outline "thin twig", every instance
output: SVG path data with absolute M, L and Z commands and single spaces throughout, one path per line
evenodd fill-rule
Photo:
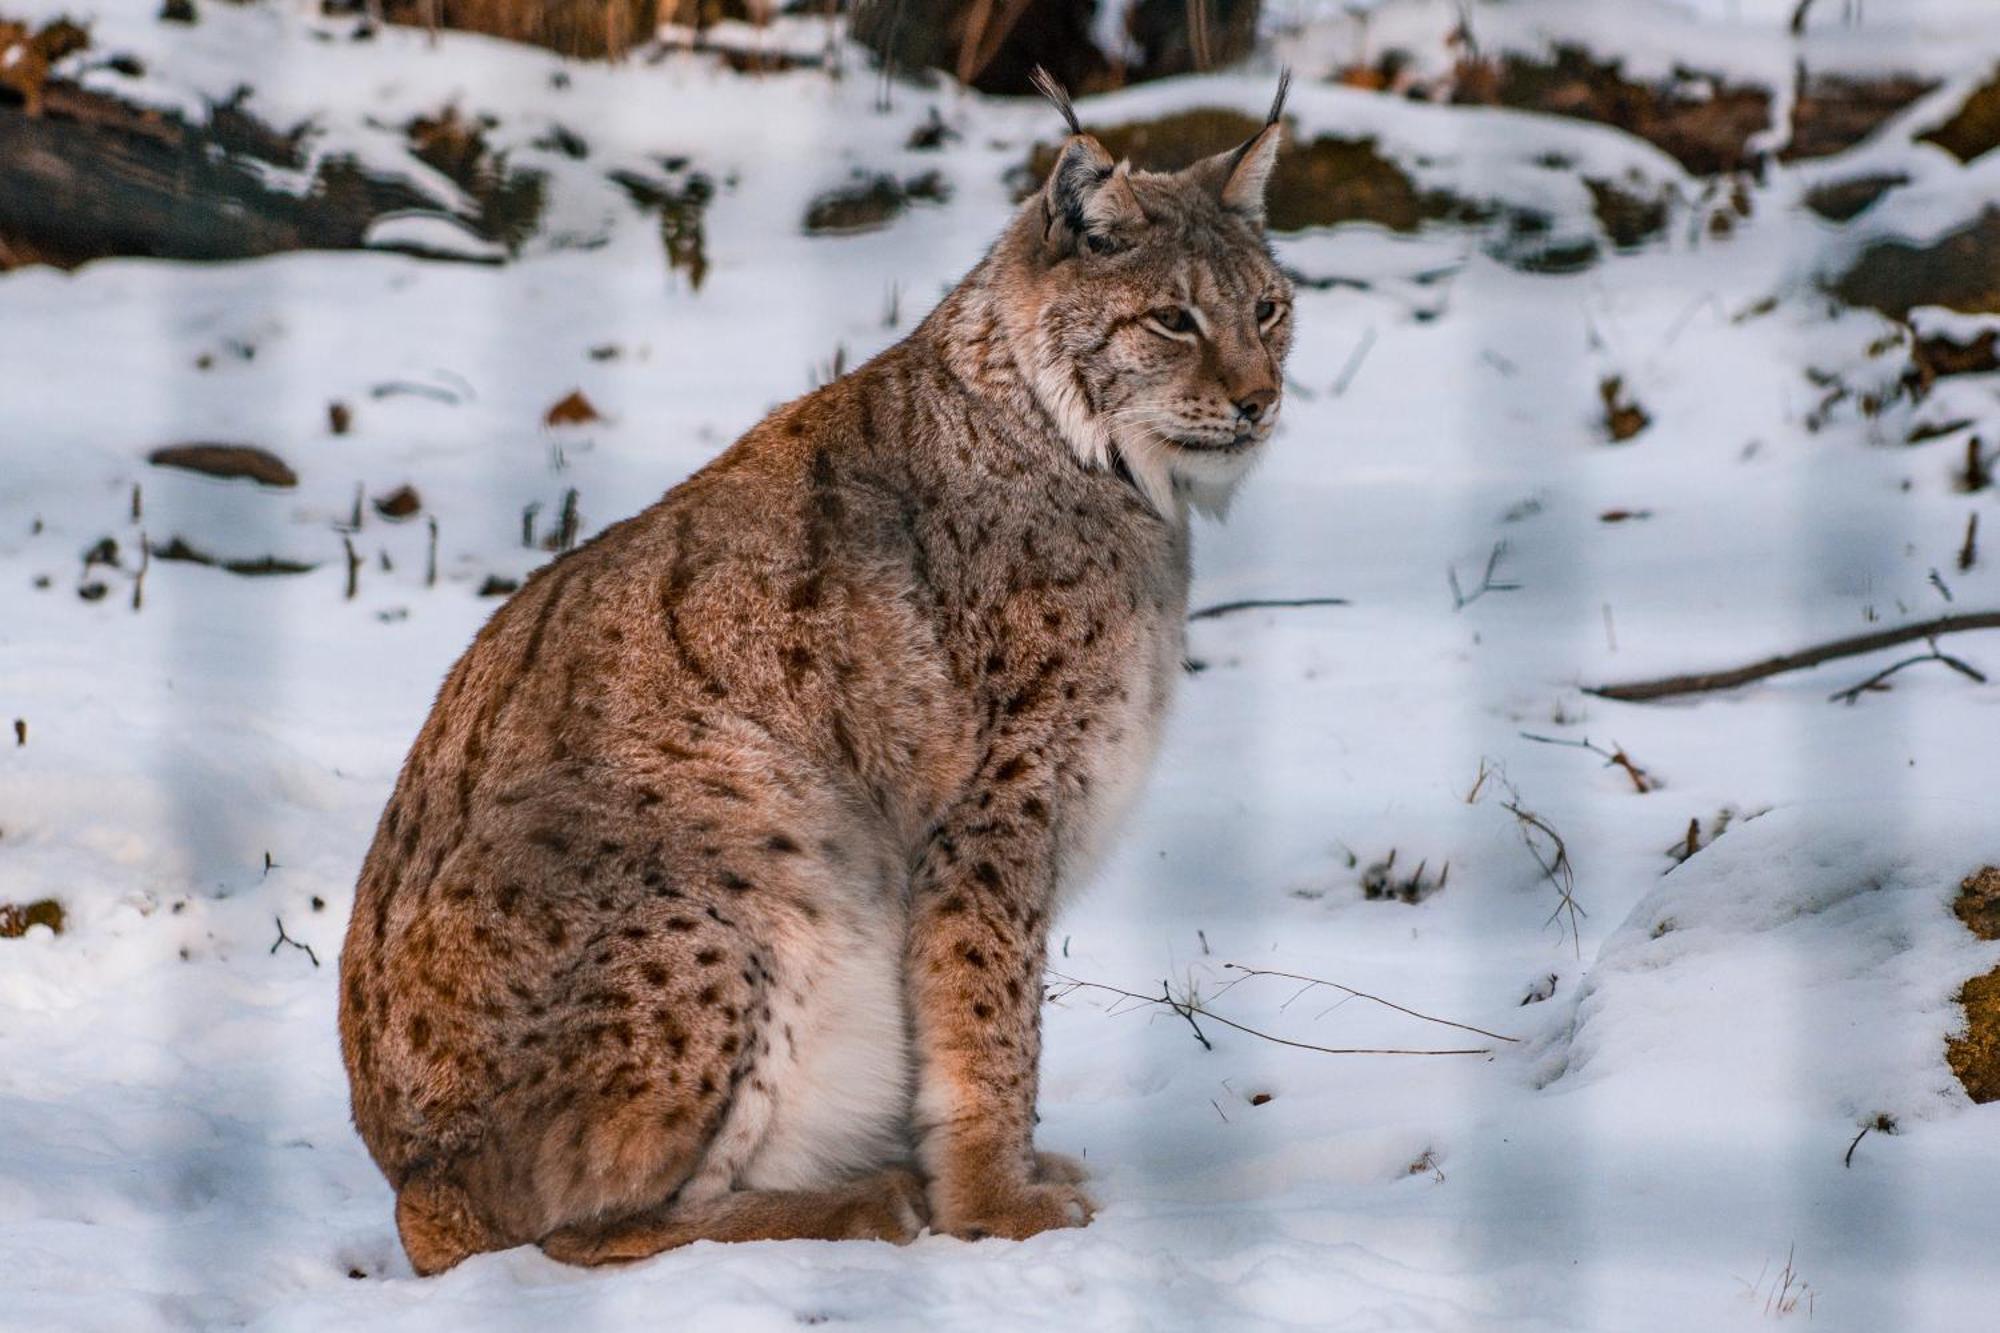
M 1491 1055 L 1491 1048 L 1447 1049 L 1334 1048 L 1283 1038 L 1257 1030 L 1224 1017 L 1207 1008 L 1191 997 L 1183 1003 L 1140 994 L 1105 984 L 1085 981 L 1049 971 L 1050 976 L 1067 988 L 1063 993 L 1078 989 L 1101 990 L 1143 1005 L 1167 1004 L 1178 1012 L 1197 1015 L 1252 1036 L 1280 1045 L 1334 1055 Z
M 289 936 L 286 931 L 281 917 L 275 917 L 278 934 L 269 951 L 274 956 L 280 946 L 288 944 L 305 952 L 315 969 L 320 965 L 316 955 L 310 946 Z
M 1832 641 L 1742 667 L 1587 688 L 1586 693 L 1618 701 L 1640 702 L 1729 689 L 1772 676 L 1909 642 L 1932 639 L 1945 634 L 1986 629 L 2000 629 L 2000 611 L 1983 611 L 1948 616 L 1901 627 Z
M 1189 613 L 1187 619 L 1191 621 L 1219 617 L 1250 609 L 1287 609 L 1352 605 L 1348 599 L 1339 597 L 1307 597 L 1286 599 L 1246 599 L 1211 605 Z
M 1489 592 L 1519 591 L 1521 584 L 1509 582 L 1496 582 L 1495 578 L 1498 568 L 1507 552 L 1507 542 L 1496 542 L 1489 555 L 1480 585 L 1469 594 L 1462 591 L 1456 575 L 1455 566 L 1448 566 L 1448 580 L 1454 603 L 1454 611 L 1460 611 Z
M 1357 990 L 1343 984 L 1322 979 L 1273 969 L 1259 969 L 1227 962 L 1223 968 L 1243 973 L 1242 979 L 1260 976 L 1278 977 L 1307 983 L 1305 991 L 1318 987 L 1325 987 L 1340 991 L 1352 997 L 1371 1001 L 1420 1020 L 1471 1032 L 1480 1035 L 1512 1043 L 1521 1039 L 1422 1013 L 1375 995 Z
M 1609 752 L 1585 739 L 1575 740 L 1545 736 L 1523 731 L 1518 734 L 1524 739 L 1545 744 L 1584 749 L 1605 759 L 1607 767 L 1618 767 L 1624 770 L 1639 794 L 1646 794 L 1658 788 L 1658 781 L 1634 762 L 1618 743 L 1614 741 L 1614 749 Z
M 1212 1044 L 1195 1021 L 1196 1001 L 1192 995 L 1184 1002 L 1176 1001 L 1172 995 L 1169 982 L 1163 981 L 1162 985 L 1163 989 L 1161 1001 L 1187 1021 L 1197 1039 L 1205 1050 L 1214 1050 Z
M 1904 668 L 1924 662 L 1937 661 L 1981 684 L 1988 682 L 1986 675 L 1962 660 L 1937 651 L 1934 644 L 1930 652 L 1900 660 L 1850 688 L 1836 692 L 1829 696 L 1829 702 L 1843 702 L 1850 705 L 1856 703 L 1862 693 L 1884 688 L 1886 679 Z

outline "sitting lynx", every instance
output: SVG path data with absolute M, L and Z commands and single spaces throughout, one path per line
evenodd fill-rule
M 1051 86 L 1074 135 L 984 260 L 909 337 L 845 378 L 779 410 L 660 502 L 541 571 L 495 615 L 450 674 L 402 772 L 363 868 L 341 965 L 340 1027 L 357 1128 L 396 1192 L 396 1225 L 415 1271 L 435 1274 L 476 1253 L 532 1242 L 576 1264 L 632 1260 L 699 1239 L 913 1237 L 926 1225 L 960 1237 L 1023 1237 L 1090 1218 L 1077 1168 L 1033 1149 L 1042 970 L 1051 914 L 1098 854 L 1147 769 L 1182 657 L 1190 506 L 1218 510 L 1274 426 L 1290 329 L 1290 291 L 1263 238 L 1263 190 L 1279 147 L 1283 84 L 1266 127 L 1240 148 L 1169 175 L 1116 166 Z

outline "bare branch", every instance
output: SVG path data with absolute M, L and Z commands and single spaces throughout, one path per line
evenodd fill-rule
M 1051 998 L 1060 998 L 1078 989 L 1099 990 L 1142 1005 L 1165 1005 L 1183 1017 L 1199 1016 L 1254 1037 L 1284 1046 L 1334 1055 L 1492 1055 L 1492 1048 L 1443 1049 L 1335 1048 L 1283 1038 L 1243 1025 L 1216 1013 L 1191 996 L 1184 1001 L 1144 995 L 1106 984 L 1079 980 L 1050 970 L 1048 974 L 1063 988 Z
M 1348 599 L 1337 597 L 1306 597 L 1286 599 L 1245 599 L 1212 605 L 1189 613 L 1187 619 L 1191 621 L 1219 617 L 1250 609 L 1286 609 L 1351 605 Z
M 1829 702 L 1842 702 L 1852 706 L 1863 693 L 1887 688 L 1884 683 L 1891 676 L 1904 668 L 1924 662 L 1935 661 L 1943 664 L 1979 683 L 1986 683 L 1987 677 L 1980 671 L 1960 659 L 1939 652 L 1933 643 L 1931 652 L 1903 659 L 1879 671 L 1867 679 L 1845 690 L 1838 691 L 1828 697 Z
M 1911 625 L 1835 640 L 1738 668 L 1586 688 L 1586 693 L 1618 701 L 1641 702 L 1729 689 L 1787 672 L 1808 668 L 1842 658 L 1860 655 L 1905 643 L 1932 639 L 1945 634 L 1987 629 L 2000 629 L 2000 611 L 1983 611 L 1943 617 Z
M 1224 968 L 1242 973 L 1244 979 L 1260 976 L 1278 977 L 1306 983 L 1299 995 L 1318 987 L 1324 987 L 1340 991 L 1351 997 L 1371 1001 L 1420 1020 L 1458 1029 L 1506 1042 L 1516 1042 L 1521 1039 L 1425 1014 L 1372 994 L 1360 991 L 1343 984 L 1322 979 L 1273 969 L 1260 969 L 1226 962 Z

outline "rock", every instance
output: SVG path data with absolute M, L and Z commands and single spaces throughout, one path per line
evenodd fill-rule
M 155 465 L 190 471 L 221 479 L 250 479 L 261 485 L 276 488 L 291 488 L 297 486 L 298 476 L 284 461 L 271 452 L 255 446 L 214 443 L 192 443 L 158 448 L 149 455 L 149 461 Z
M 2000 145 L 2000 70 L 1993 77 L 1972 93 L 1956 113 L 1942 125 L 1919 136 L 1920 141 L 1936 143 L 1962 162 L 1972 161 Z
M 1850 304 L 1871 307 L 1896 320 L 1906 320 L 1912 308 L 1934 304 L 1965 313 L 2000 312 L 2000 208 L 1990 207 L 1976 219 L 1926 246 L 1895 239 L 1870 245 L 1832 287 L 1834 294 Z
M 1770 124 L 1771 95 L 1765 88 L 1728 84 L 1719 76 L 1679 70 L 1673 79 L 1656 84 L 1637 83 L 1623 76 L 1621 60 L 1596 61 L 1585 48 L 1561 44 L 1547 58 L 1510 52 L 1499 61 L 1462 61 L 1452 87 L 1452 100 L 1462 104 L 1494 104 L 1612 125 L 1656 145 L 1694 174 L 1705 175 L 1737 170 L 1752 165 L 1747 141 Z
M 1893 75 L 1871 79 L 1816 74 L 1805 79 L 1794 107 L 1790 140 L 1779 154 L 1780 160 L 1789 161 L 1821 157 L 1840 152 L 1862 141 L 1884 122 L 1935 88 L 1937 84 L 1910 76 Z
M 807 208 L 803 228 L 810 234 L 848 234 L 872 230 L 885 226 L 904 211 L 910 201 L 943 202 L 950 198 L 950 188 L 940 172 L 932 170 L 902 181 L 885 174 L 866 176 L 849 185 L 816 197 Z
M 1874 205 L 1888 191 L 1908 183 L 1909 178 L 1901 173 L 1882 173 L 1858 176 L 1814 186 L 1804 197 L 1804 204 L 1818 215 L 1832 222 L 1845 223 Z
M 1493 210 L 1445 191 L 1419 189 L 1401 167 L 1379 152 L 1373 138 L 1351 139 L 1323 136 L 1309 142 L 1289 141 L 1279 156 L 1267 190 L 1267 213 L 1271 229 L 1285 232 L 1349 222 L 1372 222 L 1400 232 L 1413 232 L 1428 220 L 1483 221 L 1493 216 Z M 1114 159 L 1129 158 L 1137 169 L 1177 171 L 1202 158 L 1238 147 L 1261 130 L 1264 122 L 1233 110 L 1208 108 L 1173 113 L 1148 121 L 1128 123 L 1092 131 Z M 1038 144 L 1015 179 L 1021 196 L 1039 187 L 1053 167 L 1059 144 Z
M 420 511 L 422 506 L 419 494 L 412 486 L 406 484 L 374 499 L 373 505 L 378 514 L 388 519 L 397 520 L 407 519 Z

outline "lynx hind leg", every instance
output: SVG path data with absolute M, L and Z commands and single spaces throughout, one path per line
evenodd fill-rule
M 396 1194 L 395 1219 L 399 1238 L 417 1276 L 430 1276 L 444 1271 L 476 1254 L 504 1247 L 507 1243 L 489 1224 L 469 1194 L 453 1180 L 426 1173 L 406 1181 Z
M 634 1261 L 701 1240 L 732 1241 L 800 1239 L 838 1240 L 867 1239 L 902 1244 L 914 1239 L 926 1223 L 923 1185 L 916 1175 L 902 1168 L 890 1168 L 830 1189 L 787 1191 L 736 1191 L 696 1201 L 677 1201 L 620 1218 L 565 1227 L 543 1238 L 541 1248 L 560 1262 L 590 1266 Z
M 1078 1185 L 1090 1179 L 1090 1173 L 1082 1160 L 1067 1154 L 1038 1150 L 1034 1154 L 1036 1182 L 1048 1184 Z

